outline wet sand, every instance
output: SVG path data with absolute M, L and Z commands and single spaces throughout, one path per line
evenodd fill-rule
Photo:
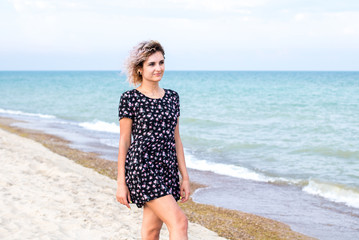
M 97 154 L 83 152 L 69 147 L 69 142 L 55 136 L 31 130 L 11 126 L 12 119 L 0 118 L 0 127 L 6 131 L 0 130 L 0 152 L 2 167 L 0 176 L 2 207 L 0 234 L 0 238 L 17 237 L 35 239 L 51 238 L 56 239 L 76 239 L 85 237 L 92 239 L 140 239 L 141 210 L 134 206 L 129 210 L 115 201 L 117 163 L 100 158 Z M 191 200 L 187 203 L 179 205 L 185 211 L 190 221 L 189 233 L 190 239 L 221 239 L 218 235 L 228 239 L 313 239 L 292 231 L 288 225 L 267 218 L 232 210 L 196 203 Z M 168 239 L 168 233 L 164 226 L 160 239 Z M 202 186 L 192 182 L 192 190 Z

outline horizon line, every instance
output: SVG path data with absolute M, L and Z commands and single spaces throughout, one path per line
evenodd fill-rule
M 216 72 L 359 72 L 359 70 L 165 70 L 165 72 Z M 120 70 L 83 70 L 79 69 L 77 70 L 0 70 L 0 72 L 87 72 L 123 72 Z

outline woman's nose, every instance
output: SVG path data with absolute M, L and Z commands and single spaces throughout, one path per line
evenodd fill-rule
M 162 69 L 160 65 L 161 64 L 156 64 L 156 71 L 161 71 Z

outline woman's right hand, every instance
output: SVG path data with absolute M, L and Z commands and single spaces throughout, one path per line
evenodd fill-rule
M 132 203 L 130 196 L 130 193 L 126 184 L 118 184 L 116 195 L 116 197 L 117 201 L 126 206 L 130 209 L 131 209 L 129 203 Z

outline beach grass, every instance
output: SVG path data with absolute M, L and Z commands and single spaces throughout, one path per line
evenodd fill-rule
M 196 203 L 191 198 L 188 202 L 179 204 L 191 222 L 197 223 L 215 232 L 220 236 L 229 239 L 259 239 L 263 240 L 268 239 L 315 239 L 291 230 L 289 226 L 283 223 L 277 221 L 252 214 L 246 213 L 239 211 L 222 208 L 204 204 Z M 117 176 L 117 162 L 111 161 L 101 158 L 98 154 L 94 153 L 84 152 L 70 147 L 70 142 L 56 136 L 44 133 L 40 131 L 16 127 L 11 124 L 17 121 L 13 119 L 0 117 L 0 128 L 12 133 L 37 141 L 52 151 L 73 161 L 86 167 L 91 168 L 100 173 L 112 179 L 116 180 Z M 204 186 L 191 181 L 191 188 L 192 192 Z

